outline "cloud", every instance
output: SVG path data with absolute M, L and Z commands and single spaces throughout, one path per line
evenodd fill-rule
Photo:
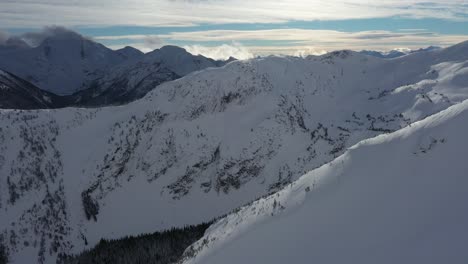
M 318 49 L 314 47 L 312 47 L 308 46 L 310 47 L 305 47 L 301 49 L 296 49 L 292 55 L 298 57 L 306 57 L 310 55 L 322 55 L 326 53 L 327 53 L 327 51 L 323 49 Z
M 10 38 L 9 33 L 0 30 L 0 46 L 5 45 L 6 45 L 7 40 Z
M 157 49 L 165 45 L 165 43 L 163 39 L 156 35 L 150 35 L 152 36 L 147 36 L 143 37 L 144 43 L 143 41 L 144 48 L 144 52 L 153 51 L 151 50 Z
M 68 38 L 86 38 L 92 40 L 94 40 L 90 37 L 84 36 L 72 30 L 62 26 L 47 26 L 38 31 L 33 32 L 29 32 L 13 35 L 7 32 L 0 30 L 0 46 L 6 46 L 19 48 L 32 47 L 36 47 L 40 45 L 44 40 L 50 37 L 56 37 L 58 36 Z
M 282 29 L 256 30 L 216 30 L 173 32 L 165 34 L 151 35 L 96 36 L 92 39 L 98 42 L 102 42 L 112 49 L 118 49 L 129 45 L 146 52 L 156 49 L 169 44 L 174 45 L 181 44 L 188 51 L 194 54 L 199 54 L 216 59 L 226 59 L 231 56 L 241 59 L 247 59 L 256 56 L 273 55 L 286 55 L 303 56 L 320 54 L 330 51 L 343 49 L 388 51 L 397 48 L 408 49 L 415 49 L 431 45 L 444 47 L 467 40 L 467 35 L 443 35 L 429 31 L 415 30 L 396 31 L 396 32 L 380 30 L 353 32 L 346 32 L 334 30 L 321 30 L 284 28 Z M 24 41 L 34 46 L 40 44 L 46 37 L 61 35 L 82 36 L 66 28 L 54 26 L 45 28 L 41 31 L 12 36 L 0 31 L 0 45 L 8 45 L 13 46 L 26 45 Z
M 428 17 L 467 21 L 468 7 L 462 0 L 446 0 L 442 1 L 428 0 L 384 0 L 380 1 L 358 0 L 264 0 L 251 1 L 247 0 L 177 0 L 102 0 L 98 1 L 92 0 L 71 1 L 55 0 L 1 0 L 0 5 L 0 24 L 4 27 L 35 27 L 39 25 L 61 24 L 66 26 L 89 25 L 121 25 L 123 20 L 133 25 L 174 26 L 182 26 L 207 23 L 211 24 L 232 23 L 261 23 L 282 22 L 302 20 L 306 21 L 319 20 L 336 20 L 366 18 L 387 17 L 396 16 L 418 18 Z
M 239 43 L 252 42 L 273 43 L 269 48 L 267 43 L 262 47 L 253 47 L 249 46 L 250 51 L 255 54 L 268 50 L 287 51 L 287 49 L 291 49 L 287 54 L 295 54 L 297 50 L 307 50 L 311 52 L 321 52 L 324 50 L 329 51 L 339 49 L 375 49 L 384 50 L 396 47 L 406 46 L 411 48 L 429 45 L 447 46 L 467 40 L 467 35 L 441 35 L 436 33 L 424 31 L 407 32 L 375 31 L 345 32 L 334 30 L 280 29 L 274 29 L 272 30 L 219 30 L 188 32 L 175 32 L 159 36 L 169 42 L 174 41 L 212 42 L 230 42 L 234 41 Z
M 0 47 L 15 47 L 13 48 L 29 47 L 29 45 L 22 40 L 22 39 L 17 36 L 13 36 L 6 32 L 0 30 Z
M 148 51 L 144 43 L 146 38 L 154 37 L 168 44 L 181 43 L 195 43 L 184 47 L 193 53 L 215 58 L 225 58 L 231 55 L 240 58 L 249 58 L 253 56 L 277 54 L 300 56 L 315 55 L 330 51 L 344 49 L 360 50 L 367 49 L 383 51 L 393 50 L 397 47 L 415 49 L 431 45 L 438 46 L 449 46 L 467 40 L 467 35 L 443 35 L 433 32 L 418 30 L 408 30 L 395 32 L 382 30 L 353 32 L 347 32 L 332 30 L 291 29 L 251 30 L 215 30 L 180 32 L 148 36 L 142 35 L 96 37 L 97 40 L 129 40 L 140 43 L 134 44 L 138 48 L 143 47 L 142 51 Z M 229 43 L 225 45 L 212 46 L 216 43 Z
M 62 36 L 77 37 L 83 37 L 78 33 L 62 26 L 45 26 L 41 31 L 35 32 L 30 32 L 24 33 L 18 36 L 17 37 L 21 39 L 33 47 L 38 46 L 46 39 L 50 37 L 62 35 Z
M 234 57 L 241 60 L 252 58 L 255 56 L 246 48 L 238 43 L 234 43 L 231 45 L 225 44 L 218 46 L 213 46 L 215 47 L 210 46 L 194 45 L 187 45 L 183 47 L 189 52 L 195 55 L 201 55 L 217 60 L 225 60 L 230 57 Z

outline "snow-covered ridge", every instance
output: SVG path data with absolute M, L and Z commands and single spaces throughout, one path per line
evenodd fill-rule
M 468 152 L 465 136 L 468 131 L 468 100 L 440 112 L 394 133 L 380 136 L 360 142 L 333 161 L 306 174 L 280 191 L 244 207 L 220 220 L 207 230 L 205 236 L 186 250 L 183 263 L 241 263 L 245 261 L 260 263 L 284 263 L 285 258 L 296 263 L 316 262 L 339 263 L 351 259 L 364 263 L 437 263 L 448 260 L 452 263 L 462 263 L 468 256 L 462 245 L 467 243 L 468 219 L 465 202 L 468 195 L 464 187 L 468 182 L 464 174 L 468 167 L 464 158 Z
M 305 59 L 288 57 L 282 58 L 274 57 L 233 62 L 221 68 L 210 68 L 161 85 L 142 99 L 124 106 L 89 109 L 70 108 L 57 110 L 29 111 L 0 110 L 0 176 L 0 197 L 1 242 L 7 246 L 13 263 L 34 262 L 52 263 L 59 252 L 76 253 L 94 245 L 103 237 L 114 238 L 209 221 L 259 197 L 282 189 L 305 173 L 333 160 L 359 141 L 384 133 L 393 132 L 460 102 L 468 98 L 467 69 L 468 53 L 467 42 L 450 48 L 425 54 L 419 53 L 392 60 L 384 60 L 348 51 L 344 51 Z
M 426 48 L 421 48 L 416 50 L 406 49 L 396 49 L 385 52 L 380 51 L 366 50 L 360 51 L 360 53 L 380 58 L 389 59 L 396 58 L 410 54 L 421 52 L 425 52 L 432 51 L 440 50 L 442 48 L 435 46 L 430 46 Z

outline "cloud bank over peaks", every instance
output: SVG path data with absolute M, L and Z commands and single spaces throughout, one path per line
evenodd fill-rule
M 72 38 L 80 39 L 83 38 L 91 39 L 80 34 L 74 31 L 61 26 L 48 26 L 37 32 L 28 32 L 17 35 L 12 35 L 7 32 L 0 31 L 0 46 L 21 47 L 36 47 L 40 45 L 44 40 L 51 37 Z
M 233 44 L 225 44 L 217 46 L 188 45 L 183 46 L 187 51 L 195 55 L 201 55 L 217 60 L 227 60 L 230 56 L 241 60 L 253 58 L 255 56 L 249 50 L 249 49 L 236 42 L 231 43 Z
M 296 50 L 293 54 L 293 56 L 300 57 L 306 57 L 310 55 L 322 55 L 326 53 L 327 53 L 327 51 L 323 49 L 319 49 L 314 47 L 304 47 L 304 48 Z

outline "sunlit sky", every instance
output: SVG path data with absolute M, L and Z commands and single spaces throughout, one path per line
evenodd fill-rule
M 0 0 L 0 28 L 4 35 L 18 35 L 33 31 L 39 31 L 46 26 L 57 25 L 64 26 L 77 31 L 111 48 L 116 49 L 129 45 L 146 52 L 169 44 L 181 46 L 193 53 L 198 53 L 215 58 L 224 58 L 230 55 L 240 58 L 246 58 L 258 55 L 279 54 L 301 55 L 316 54 L 339 49 L 370 49 L 383 51 L 398 48 L 419 48 L 431 45 L 445 46 L 468 40 L 468 0 L 446 0 L 442 1 L 420 0 L 385 0 L 375 1 L 353 0 L 288 0 L 267 1 L 263 0 L 249 1 L 237 0 L 16 0 Z

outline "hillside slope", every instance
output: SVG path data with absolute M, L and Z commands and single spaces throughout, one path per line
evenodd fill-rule
M 334 161 L 308 173 L 281 191 L 245 207 L 214 224 L 200 240 L 186 251 L 185 263 L 301 263 L 344 263 L 350 261 L 356 263 L 464 263 L 468 258 L 468 252 L 464 249 L 468 242 L 467 176 L 468 165 L 465 158 L 468 154 L 468 144 L 465 137 L 468 132 L 468 100 L 399 131 L 360 142 Z
M 66 99 L 51 93 L 42 90 L 30 83 L 10 73 L 0 70 L 0 109 L 18 109 L 18 105 L 20 109 L 30 109 L 53 108 L 62 105 L 66 103 Z

